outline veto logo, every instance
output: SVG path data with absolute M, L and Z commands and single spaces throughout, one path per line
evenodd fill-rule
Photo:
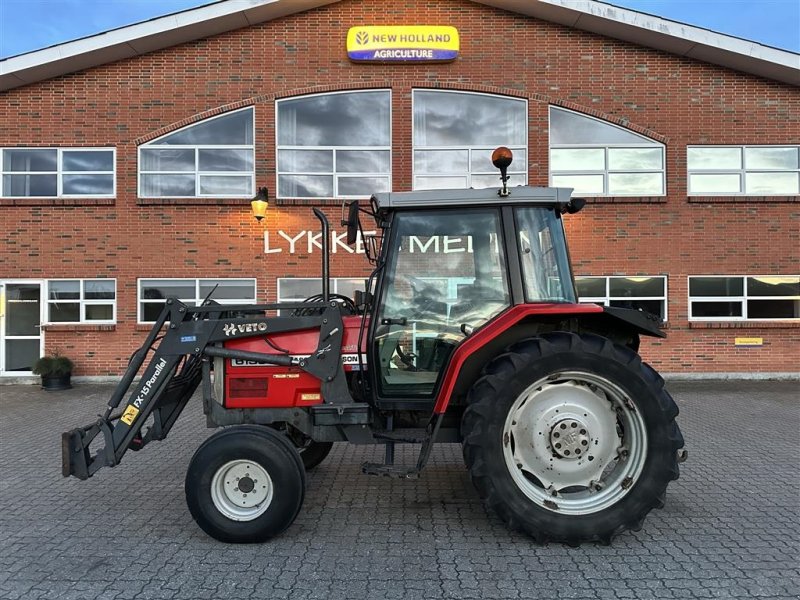
M 232 323 L 228 323 L 223 326 L 223 331 L 227 337 L 240 333 L 248 333 L 265 332 L 269 326 L 264 322 L 260 322 L 258 323 L 236 324 Z

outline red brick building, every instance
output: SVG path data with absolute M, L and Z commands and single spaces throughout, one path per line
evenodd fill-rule
M 0 61 L 0 229 L 0 295 L 0 375 L 26 375 L 40 353 L 57 351 L 74 359 L 77 375 L 119 375 L 166 293 L 194 302 L 216 283 L 221 299 L 270 301 L 308 296 L 319 288 L 319 235 L 309 206 L 323 206 L 335 225 L 342 198 L 367 196 L 373 191 L 495 185 L 496 178 L 485 156 L 500 143 L 515 150 L 511 184 L 572 187 L 590 202 L 583 212 L 567 220 L 573 265 L 582 299 L 657 311 L 667 322 L 667 341 L 644 340 L 642 354 L 663 373 L 796 373 L 800 351 L 800 55 L 597 2 L 487 0 L 372 2 L 360 0 L 255 0 L 246 4 L 225 1 Z M 332 238 L 334 289 L 347 294 L 369 272 L 365 260 L 339 237 Z M 422 30 L 375 29 L 371 26 L 440 26 L 428 41 L 458 48 L 457 58 L 443 62 L 404 62 Z M 250 214 L 250 200 L 261 186 L 269 189 L 270 207 L 260 224 Z M 390 48 L 374 61 L 350 61 L 346 42 L 352 27 L 354 49 Z

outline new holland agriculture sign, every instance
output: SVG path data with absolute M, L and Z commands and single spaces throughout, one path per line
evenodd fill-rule
M 348 29 L 347 46 L 348 57 L 353 61 L 366 62 L 416 62 L 447 61 L 454 60 L 459 54 L 459 35 L 456 28 L 449 26 L 359 26 Z

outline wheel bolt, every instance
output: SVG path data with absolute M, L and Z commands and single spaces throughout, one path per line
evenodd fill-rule
M 577 427 L 577 423 L 573 422 L 571 425 L 572 428 L 576 428 Z
M 584 446 L 588 445 L 588 441 L 587 440 L 583 440 L 582 439 L 581 444 Z
M 566 424 L 562 423 L 560 426 L 561 429 L 566 429 Z
M 560 434 L 558 432 L 554 432 L 553 437 L 556 438 L 560 437 Z

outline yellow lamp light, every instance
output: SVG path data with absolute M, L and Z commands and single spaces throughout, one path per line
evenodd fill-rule
M 265 216 L 268 205 L 268 191 L 266 187 L 261 187 L 258 191 L 257 195 L 251 202 L 252 213 L 256 220 L 260 222 Z

